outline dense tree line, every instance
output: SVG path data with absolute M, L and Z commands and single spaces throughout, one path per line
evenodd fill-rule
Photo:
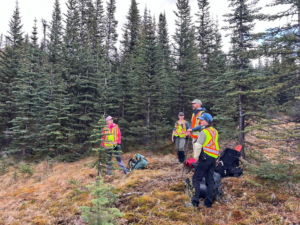
M 37 21 L 35 19 L 31 35 L 24 35 L 19 7 L 17 3 L 9 24 L 9 32 L 5 39 L 1 35 L 0 70 L 0 152 L 42 153 L 57 154 L 74 151 L 83 152 L 90 148 L 90 138 L 94 128 L 103 116 L 112 115 L 122 129 L 124 150 L 134 145 L 154 149 L 162 146 L 171 135 L 172 126 L 179 111 L 184 111 L 188 120 L 192 113 L 190 102 L 195 98 L 200 98 L 205 108 L 215 116 L 215 123 L 223 139 L 236 139 L 245 147 L 245 135 L 253 124 L 259 123 L 275 113 L 282 112 L 292 112 L 293 121 L 298 122 L 299 113 L 299 56 L 300 16 L 284 26 L 272 28 L 261 34 L 253 34 L 256 21 L 263 20 L 274 20 L 300 14 L 300 0 L 288 1 L 275 0 L 270 6 L 284 4 L 290 6 L 290 10 L 274 15 L 263 15 L 254 6 L 259 1 L 241 0 L 228 0 L 232 12 L 224 16 L 229 25 L 223 28 L 231 38 L 231 48 L 228 53 L 222 52 L 222 39 L 218 22 L 211 17 L 210 12 L 209 0 L 198 0 L 199 9 L 193 22 L 189 0 L 176 0 L 175 22 L 176 28 L 174 35 L 169 34 L 167 16 L 164 12 L 159 14 L 158 21 L 147 8 L 143 12 L 139 12 L 137 0 L 131 0 L 122 35 L 117 34 L 116 0 L 107 0 L 106 4 L 101 0 L 67 0 L 67 10 L 63 18 L 59 0 L 55 0 L 51 21 L 41 23 L 44 33 L 39 37 Z M 259 66 L 254 69 L 250 60 L 259 60 Z M 120 48 L 116 46 L 120 35 Z

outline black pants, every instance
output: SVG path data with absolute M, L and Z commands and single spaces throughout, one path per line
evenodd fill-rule
M 211 207 L 213 201 L 214 195 L 214 176 L 213 178 L 215 168 L 216 166 L 216 159 L 208 155 L 202 151 L 198 161 L 198 165 L 195 170 L 195 172 L 193 176 L 193 186 L 195 190 L 195 194 L 192 198 L 192 204 L 197 207 L 198 207 L 199 203 L 200 193 L 200 182 L 203 178 L 205 176 L 206 183 L 207 187 L 207 191 L 206 196 L 204 203 L 207 207 Z

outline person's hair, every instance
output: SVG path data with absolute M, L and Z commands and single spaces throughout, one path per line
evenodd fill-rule
M 213 121 L 209 123 L 208 124 L 206 127 L 213 127 Z

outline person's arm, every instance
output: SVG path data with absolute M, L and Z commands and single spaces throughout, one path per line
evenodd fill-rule
M 172 134 L 172 142 L 174 142 L 174 135 L 176 128 L 176 126 L 177 122 L 175 122 Z
M 204 131 L 201 131 L 198 136 L 197 142 L 195 144 L 194 158 L 195 158 L 197 162 L 198 160 L 202 150 L 203 144 L 205 143 L 206 139 L 206 135 Z
M 172 142 L 174 142 L 174 130 L 172 133 Z
M 119 128 L 119 126 L 117 127 L 118 131 L 118 138 L 117 143 L 120 144 L 121 144 L 121 132 Z
M 191 130 L 194 131 L 192 132 L 199 131 L 203 128 L 202 127 L 201 125 L 197 126 Z

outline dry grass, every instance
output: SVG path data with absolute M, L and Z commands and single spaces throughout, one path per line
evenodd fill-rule
M 177 161 L 175 154 L 165 155 L 139 151 L 149 159 L 149 170 L 137 170 L 128 175 L 124 175 L 118 170 L 114 176 L 104 176 L 104 181 L 115 185 L 116 191 L 120 196 L 117 206 L 126 216 L 119 220 L 120 224 L 194 224 L 279 224 L 300 223 L 300 197 L 283 185 L 267 183 L 248 175 L 238 178 L 223 178 L 225 198 L 229 199 L 228 203 L 216 202 L 210 210 L 200 207 L 198 211 L 184 207 L 184 202 L 189 200 L 183 192 L 183 183 L 180 178 L 182 167 Z M 83 186 L 95 181 L 96 170 L 83 165 L 90 163 L 94 158 L 88 158 L 72 163 L 54 163 L 52 170 L 47 167 L 46 161 L 35 165 L 35 174 L 29 178 L 20 177 L 17 181 L 12 178 L 13 170 L 0 178 L 0 224 L 6 225 L 29 224 L 84 224 L 80 218 L 78 207 L 89 204 L 92 197 L 90 193 L 86 192 L 79 193 L 74 190 L 74 186 L 68 181 L 73 180 L 79 180 Z M 126 153 L 121 156 L 126 163 L 134 153 Z M 127 193 L 137 193 L 131 195 Z

